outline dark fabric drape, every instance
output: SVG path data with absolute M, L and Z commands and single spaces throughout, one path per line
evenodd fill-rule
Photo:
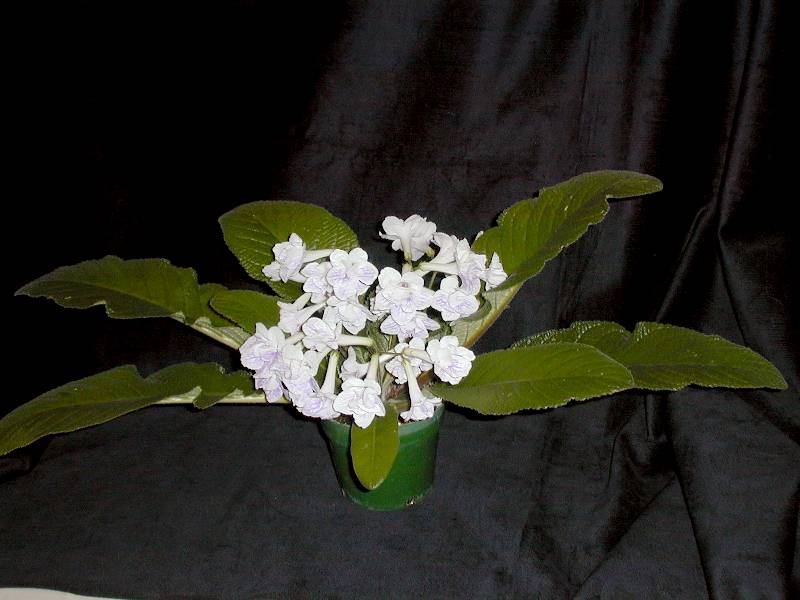
M 513 2 L 364 2 L 341 6 L 282 8 L 251 2 L 185 10 L 84 4 L 25 16 L 18 61 L 23 196 L 12 210 L 15 222 L 27 224 L 24 257 L 12 256 L 15 287 L 57 266 L 112 253 L 128 258 L 160 255 L 199 271 L 201 280 L 252 287 L 224 247 L 214 219 L 242 202 L 263 198 L 297 199 L 322 205 L 349 222 L 377 264 L 393 260 L 376 231 L 383 216 L 419 213 L 461 237 L 489 227 L 503 207 L 580 172 L 605 168 L 637 169 L 663 179 L 665 192 L 644 199 L 615 202 L 607 218 L 531 280 L 477 350 L 500 348 L 523 336 L 578 320 L 659 321 L 695 328 L 746 344 L 775 363 L 790 383 L 786 392 L 686 390 L 675 394 L 623 394 L 549 411 L 494 420 L 448 409 L 441 435 L 436 489 L 421 505 L 400 513 L 372 514 L 340 498 L 322 439 L 313 425 L 278 408 L 150 409 L 92 429 L 43 442 L 0 461 L 0 585 L 27 585 L 123 597 L 789 598 L 800 589 L 800 420 L 795 249 L 790 239 L 793 176 L 783 165 L 788 139 L 788 3 L 748 0 L 725 2 Z M 42 301 L 13 300 L 16 395 L 3 401 L 5 410 L 57 384 L 125 362 L 137 362 L 144 372 L 186 358 L 236 365 L 236 357 L 167 322 L 106 322 L 100 310 L 67 313 Z

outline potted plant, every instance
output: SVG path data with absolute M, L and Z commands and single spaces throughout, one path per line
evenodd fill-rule
M 660 191 L 661 183 L 653 177 L 627 171 L 597 171 L 542 189 L 538 197 L 516 203 L 501 213 L 496 225 L 470 241 L 447 234 L 419 215 L 385 218 L 380 235 L 402 255 L 398 265 L 379 268 L 371 263 L 350 227 L 322 208 L 296 201 L 255 202 L 238 207 L 219 218 L 225 242 L 251 277 L 269 286 L 275 294 L 226 289 L 218 284 L 198 284 L 195 272 L 160 259 L 123 260 L 112 256 L 62 267 L 22 287 L 16 294 L 49 298 L 67 308 L 88 308 L 102 303 L 111 318 L 170 317 L 238 351 L 246 371 L 226 373 L 216 364 L 179 363 L 143 378 L 128 364 L 56 388 L 15 409 L 0 421 L 0 455 L 45 436 L 92 426 L 150 405 L 189 404 L 198 409 L 226 403 L 287 403 L 309 418 L 320 419 L 343 492 L 359 504 L 378 510 L 398 509 L 419 500 L 432 485 L 437 435 L 445 401 L 491 416 L 554 407 L 630 389 L 675 390 L 688 386 L 786 389 L 786 382 L 774 366 L 751 350 L 715 336 L 665 324 L 640 322 L 632 332 L 612 322 L 591 321 L 521 339 L 509 348 L 476 356 L 470 348 L 502 314 L 526 280 L 538 274 L 546 263 L 606 216 L 609 198 L 630 198 Z

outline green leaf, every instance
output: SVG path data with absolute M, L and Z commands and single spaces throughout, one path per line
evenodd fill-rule
M 354 232 L 342 221 L 323 208 L 310 204 L 288 201 L 259 201 L 240 206 L 221 216 L 219 220 L 225 241 L 229 248 L 236 256 L 248 274 L 256 280 L 267 282 L 280 296 L 290 299 L 296 299 L 301 293 L 301 286 L 294 282 L 271 282 L 262 272 L 263 267 L 274 260 L 272 249 L 276 243 L 287 241 L 292 232 L 298 234 L 303 240 L 309 250 L 333 248 L 349 250 L 358 246 L 358 240 Z
M 255 389 L 252 374 L 247 371 L 239 370 L 226 374 L 221 366 L 215 363 L 182 363 L 164 368 L 148 377 L 147 381 L 164 385 L 169 389 L 180 389 L 192 383 L 200 392 L 192 401 L 194 407 L 203 410 L 223 401 L 228 402 L 266 402 L 263 391 Z M 170 400 L 162 400 L 160 404 L 170 404 Z
M 207 318 L 211 326 L 216 327 L 228 327 L 235 326 L 235 322 L 227 318 L 218 312 L 212 309 L 211 304 L 211 299 L 216 295 L 228 291 L 223 285 L 214 283 L 207 283 L 199 285 L 200 302 L 203 312 L 203 316 Z
M 533 336 L 518 341 L 513 344 L 512 348 L 546 344 L 547 343 L 567 342 L 580 343 L 592 346 L 613 357 L 621 349 L 627 347 L 630 343 L 633 335 L 617 323 L 602 321 L 580 321 L 573 323 L 568 329 L 558 329 L 541 332 Z
M 249 290 L 225 290 L 214 295 L 211 301 L 212 308 L 240 326 L 251 334 L 255 332 L 255 324 L 259 322 L 268 327 L 277 325 L 280 315 L 276 297 Z
M 524 200 L 513 205 L 502 214 L 497 226 L 486 231 L 473 245 L 474 251 L 484 253 L 489 257 L 496 251 L 509 277 L 499 288 L 506 289 L 517 286 L 540 272 L 546 262 L 559 254 L 563 248 L 579 239 L 587 230 L 590 225 L 600 222 L 605 216 L 609 208 L 608 199 L 633 197 L 660 191 L 663 187 L 659 180 L 650 176 L 628 171 L 597 171 L 579 175 L 561 183 L 542 189 L 536 199 Z
M 385 479 L 393 466 L 399 447 L 398 418 L 393 406 L 387 405 L 385 417 L 375 417 L 370 425 L 366 428 L 362 428 L 355 425 L 351 426 L 351 445 L 350 449 L 354 470 L 361 484 L 366 488 L 371 490 L 377 488 Z
M 145 259 L 123 260 L 115 256 L 107 256 L 101 259 L 85 261 L 74 265 L 60 267 L 20 288 L 15 294 L 36 297 L 47 297 L 63 307 L 82 309 L 104 304 L 108 317 L 120 319 L 160 317 L 169 317 L 186 324 L 236 349 L 247 337 L 247 333 L 212 311 L 207 302 L 211 295 L 226 288 L 217 284 L 198 285 L 196 273 L 191 268 L 179 268 L 162 259 Z
M 143 379 L 133 365 L 118 367 L 56 388 L 17 408 L 0 420 L 0 455 L 24 446 L 46 435 L 68 432 L 103 423 L 136 410 L 158 403 L 185 403 L 193 401 L 197 407 L 207 407 L 223 399 L 242 398 L 248 395 L 263 397 L 261 393 L 254 390 L 251 377 L 243 371 L 225 374 L 221 367 L 215 364 L 185 363 L 168 367 Z
M 484 414 L 503 415 L 527 409 L 540 409 L 561 406 L 571 400 L 581 400 L 611 394 L 629 388 L 634 384 L 630 372 L 623 366 L 591 346 L 573 343 L 554 343 L 545 345 L 496 351 L 481 355 L 476 358 L 469 374 L 456 385 L 441 383 L 432 386 L 435 395 L 460 406 L 470 408 Z
M 627 367 L 634 377 L 635 387 L 650 390 L 678 390 L 690 384 L 710 387 L 786 389 L 787 385 L 781 374 L 769 361 L 750 349 L 733 343 L 715 335 L 708 335 L 677 326 L 647 322 L 638 323 L 632 334 L 615 323 L 594 321 L 574 323 L 570 328 L 545 332 L 519 342 L 514 346 L 531 346 L 566 341 L 573 341 L 594 346 Z

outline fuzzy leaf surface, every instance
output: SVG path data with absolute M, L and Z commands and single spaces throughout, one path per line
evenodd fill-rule
M 594 346 L 627 367 L 633 375 L 636 388 L 652 390 L 678 390 L 689 385 L 709 387 L 786 389 L 787 385 L 779 371 L 768 361 L 756 352 L 718 336 L 705 334 L 689 329 L 666 324 L 643 322 L 637 324 L 632 334 L 616 323 L 598 321 L 572 323 L 570 328 L 544 332 L 516 343 L 514 347 L 527 347 L 569 341 Z
M 350 452 L 354 470 L 358 479 L 366 489 L 375 489 L 385 480 L 392 468 L 399 448 L 399 438 L 397 413 L 392 406 L 386 405 L 386 416 L 382 417 L 376 416 L 367 428 L 362 428 L 355 425 L 351 426 L 351 445 Z
M 211 300 L 211 305 L 213 309 L 237 324 L 251 334 L 255 332 L 255 324 L 259 322 L 268 327 L 277 325 L 280 317 L 277 297 L 266 295 L 252 290 L 224 290 L 214 295 Z
M 542 189 L 537 198 L 520 201 L 510 207 L 501 215 L 497 226 L 486 231 L 473 245 L 473 249 L 490 257 L 492 253 L 497 252 L 509 277 L 499 288 L 509 288 L 520 284 L 539 273 L 547 261 L 555 257 L 567 246 L 573 243 L 585 233 L 590 225 L 598 223 L 604 218 L 609 209 L 608 199 L 634 197 L 660 191 L 663 186 L 659 180 L 651 176 L 629 171 L 596 171 L 579 175 L 556 185 Z
M 207 407 L 229 396 L 262 394 L 255 391 L 249 374 L 240 371 L 226 374 L 218 364 L 184 363 L 168 367 L 145 378 L 141 377 L 133 365 L 122 366 L 71 382 L 49 391 L 18 407 L 0 420 L 0 455 L 24 446 L 46 435 L 68 432 L 106 422 L 123 415 L 156 403 L 193 401 L 197 407 Z
M 561 406 L 572 400 L 583 400 L 615 393 L 633 387 L 633 378 L 626 368 L 595 348 L 584 344 L 562 342 L 490 352 L 476 357 L 469 374 L 456 385 L 441 383 L 432 386 L 435 395 L 453 403 L 488 415 L 505 415 L 528 409 L 541 409 Z

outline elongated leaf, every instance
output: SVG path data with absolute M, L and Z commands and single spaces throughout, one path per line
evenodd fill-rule
M 634 197 L 656 192 L 662 189 L 661 181 L 653 177 L 629 171 L 597 171 L 579 175 L 561 183 L 541 189 L 538 198 L 519 202 L 510 207 L 502 214 L 497 226 L 486 231 L 473 245 L 474 251 L 490 255 L 497 252 L 509 277 L 499 289 L 507 289 L 518 285 L 540 272 L 546 262 L 559 254 L 563 248 L 579 239 L 591 225 L 600 222 L 605 216 L 609 208 L 608 199 Z
M 240 206 L 221 216 L 219 220 L 225 241 L 229 248 L 236 256 L 248 274 L 256 280 L 267 282 L 281 297 L 294 299 L 300 295 L 301 289 L 299 284 L 292 282 L 285 283 L 269 281 L 262 273 L 263 267 L 274 260 L 272 249 L 276 243 L 287 241 L 292 233 L 299 234 L 309 250 L 333 248 L 349 250 L 358 246 L 357 236 L 346 224 L 323 208 L 310 204 L 288 201 L 259 201 Z
M 235 321 L 227 318 L 215 310 L 212 310 L 211 303 L 212 298 L 218 294 L 229 291 L 223 285 L 215 283 L 207 283 L 199 285 L 200 304 L 203 311 L 202 317 L 206 317 L 210 325 L 214 327 L 231 327 L 236 325 Z
M 248 335 L 233 323 L 212 311 L 208 304 L 210 296 L 226 289 L 218 284 L 198 285 L 196 273 L 191 268 L 179 268 L 162 259 L 145 259 L 123 260 L 115 256 L 107 256 L 101 259 L 85 261 L 74 265 L 61 267 L 20 288 L 15 294 L 36 297 L 47 297 L 63 307 L 81 309 L 104 304 L 108 317 L 120 319 L 160 317 L 169 317 L 186 324 L 236 349 Z
M 170 388 L 180 389 L 193 382 L 200 392 L 197 396 L 193 398 L 192 404 L 199 409 L 206 409 L 220 402 L 246 402 L 251 403 L 266 402 L 264 393 L 254 388 L 254 381 L 251 373 L 241 370 L 231 372 L 226 374 L 221 366 L 215 363 L 182 363 L 164 368 L 148 377 L 147 381 L 164 385 Z M 168 398 L 158 402 L 162 404 L 172 403 Z
M 484 414 L 501 415 L 528 409 L 540 409 L 561 406 L 571 400 L 581 400 L 610 394 L 632 387 L 633 381 L 630 372 L 623 366 L 591 346 L 564 342 L 491 352 L 477 357 L 468 376 L 455 385 L 441 383 L 433 386 L 433 393 L 441 398 Z
M 632 334 L 616 323 L 594 321 L 574 323 L 570 328 L 545 332 L 518 342 L 515 346 L 531 346 L 566 341 L 578 342 L 596 347 L 627 367 L 634 377 L 635 387 L 652 390 L 677 390 L 691 384 L 710 387 L 786 389 L 787 385 L 779 371 L 768 361 L 750 349 L 733 343 L 715 335 L 708 335 L 677 326 L 648 322 L 638 323 Z
M 512 348 L 546 344 L 547 343 L 567 342 L 580 343 L 592 346 L 613 357 L 622 349 L 628 346 L 632 339 L 632 334 L 619 324 L 605 321 L 580 321 L 572 324 L 569 328 L 544 331 L 527 338 L 518 341 L 513 344 Z
M 393 466 L 399 447 L 398 419 L 394 407 L 386 405 L 386 417 L 375 417 L 371 424 L 366 428 L 362 428 L 355 425 L 351 426 L 351 445 L 350 449 L 354 470 L 361 484 L 368 489 L 375 489 L 384 481 Z
M 260 322 L 268 327 L 277 325 L 280 315 L 276 297 L 249 290 L 225 290 L 215 295 L 211 301 L 212 308 L 240 326 L 250 333 L 255 333 L 255 324 Z
M 198 406 L 206 407 L 225 398 L 263 395 L 256 392 L 248 374 L 241 372 L 225 374 L 221 367 L 215 364 L 182 363 L 157 372 L 143 379 L 133 365 L 118 367 L 56 388 L 17 408 L 0 420 L 0 455 L 26 445 L 46 435 L 67 432 L 103 423 L 120 416 L 156 403 L 185 403 L 193 401 Z

